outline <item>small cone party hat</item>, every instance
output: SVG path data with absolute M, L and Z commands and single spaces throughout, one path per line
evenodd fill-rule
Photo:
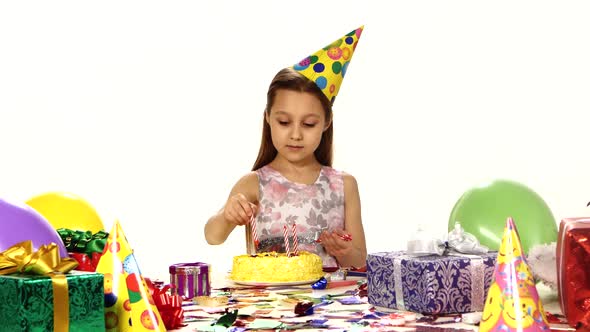
M 166 331 L 165 327 L 157 308 L 149 292 L 145 281 L 141 274 L 132 250 L 124 234 L 118 220 L 113 226 L 108 238 L 103 254 L 95 271 L 104 274 L 105 314 L 105 331 L 115 331 L 119 332 L 132 331 Z
M 494 279 L 488 291 L 479 331 L 521 331 L 525 332 L 542 331 L 549 331 L 546 315 L 537 291 L 532 273 L 524 256 L 518 233 L 512 218 L 508 218 L 505 227 L 497 258 L 494 274 Z
M 293 66 L 294 69 L 315 83 L 322 91 L 331 102 L 333 102 L 340 88 L 343 79 L 346 73 L 364 26 L 361 26 L 316 52 L 308 56 Z

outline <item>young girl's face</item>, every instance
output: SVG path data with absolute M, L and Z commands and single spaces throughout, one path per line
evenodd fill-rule
M 294 163 L 310 161 L 310 158 L 314 158 L 314 152 L 319 145 L 321 141 L 322 134 L 328 126 L 325 116 L 324 110 L 320 101 L 316 96 L 310 93 L 282 89 L 277 91 L 270 113 L 266 115 L 266 120 L 270 125 L 272 141 L 274 146 L 277 150 L 279 155 Z

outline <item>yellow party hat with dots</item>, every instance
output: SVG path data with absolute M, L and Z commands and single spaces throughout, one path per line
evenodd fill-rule
M 315 83 L 333 104 L 335 98 L 338 93 L 344 77 L 346 73 L 359 39 L 365 26 L 361 26 L 326 46 L 313 54 L 308 56 L 293 66 L 294 69 Z
M 111 332 L 166 331 L 162 319 L 149 291 L 145 281 L 140 271 L 132 249 L 118 221 L 116 221 L 111 230 L 102 256 L 95 271 L 104 274 L 105 314 L 105 332 Z
M 498 253 L 494 274 L 494 279 L 488 291 L 487 297 L 479 328 L 479 332 L 496 331 L 513 331 L 526 332 L 549 331 L 548 322 L 536 288 L 534 279 L 523 252 L 518 233 L 512 218 L 508 218 Z

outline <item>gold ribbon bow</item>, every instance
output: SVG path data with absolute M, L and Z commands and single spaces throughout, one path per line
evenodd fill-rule
M 54 331 L 69 331 L 69 303 L 68 286 L 66 278 L 64 274 L 72 270 L 78 266 L 77 261 L 71 258 L 60 258 L 58 248 L 55 243 L 41 246 L 35 253 L 33 249 L 32 241 L 28 240 L 14 245 L 8 249 L 0 253 L 0 275 L 6 275 L 16 273 L 22 273 L 48 276 L 52 279 L 53 293 L 54 317 Z

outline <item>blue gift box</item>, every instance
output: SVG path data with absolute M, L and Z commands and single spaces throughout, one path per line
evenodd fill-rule
M 382 252 L 369 254 L 367 258 L 368 297 L 369 303 L 375 306 L 427 314 L 444 314 L 482 311 L 488 290 L 492 282 L 497 252 L 491 252 L 481 255 L 411 256 L 401 252 Z

